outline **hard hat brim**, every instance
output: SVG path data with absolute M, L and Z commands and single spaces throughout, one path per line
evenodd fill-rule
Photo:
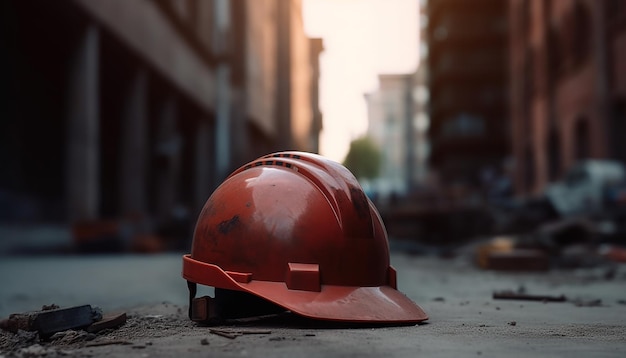
M 289 289 L 284 282 L 277 282 L 252 280 L 236 280 L 237 275 L 231 275 L 217 266 L 196 260 L 189 255 L 183 255 L 183 277 L 189 281 L 210 286 L 247 292 L 263 298 L 297 314 L 310 318 L 331 321 L 373 323 L 418 323 L 428 319 L 426 313 L 416 304 L 404 294 L 389 286 L 363 287 L 327 285 L 322 285 L 319 292 Z

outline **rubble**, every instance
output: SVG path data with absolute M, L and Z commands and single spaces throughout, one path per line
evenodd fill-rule
M 430 188 L 396 198 L 395 202 L 379 207 L 394 246 L 422 256 L 434 253 L 437 249 L 448 257 L 462 245 L 476 246 L 478 241 L 488 239 L 473 254 L 477 265 L 484 269 L 500 271 L 546 271 L 550 269 L 570 269 L 598 267 L 626 262 L 626 169 L 621 163 L 607 160 L 583 160 L 575 164 L 560 180 L 527 197 L 503 197 L 493 201 L 472 194 L 472 190 L 458 192 L 449 188 Z
M 476 259 L 477 263 L 481 268 L 486 269 L 508 271 L 544 271 L 548 269 L 550 265 L 549 258 L 545 251 L 537 248 L 518 248 L 516 239 L 509 237 L 498 237 L 486 243 L 479 246 L 476 253 Z
M 0 328 L 15 333 L 19 330 L 32 331 L 37 331 L 41 337 L 47 338 L 57 332 L 65 331 L 69 329 L 82 328 L 89 326 L 97 319 L 101 318 L 101 313 L 96 309 L 94 309 L 89 305 L 78 306 L 64 309 L 54 308 L 59 306 L 43 306 L 44 310 L 31 312 L 11 314 L 8 319 L 0 321 Z
M 130 315 L 125 313 L 111 314 L 105 314 L 102 320 L 112 319 L 112 321 L 120 322 L 120 318 L 127 318 L 123 323 L 113 328 L 105 328 L 92 333 L 85 329 L 67 330 L 56 333 L 45 339 L 36 331 L 19 330 L 15 333 L 5 330 L 0 330 L 0 355 L 21 357 L 28 356 L 41 356 L 52 357 L 65 355 L 72 350 L 78 350 L 83 348 L 107 346 L 130 346 L 137 347 L 142 346 L 146 347 L 152 345 L 152 341 L 144 341 L 145 338 L 163 337 L 174 334 L 183 330 L 191 330 L 193 326 L 177 305 L 170 314 L 148 314 L 141 312 Z M 24 355 L 32 351 L 36 351 L 38 355 Z M 28 348 L 35 345 L 41 346 L 43 348 Z M 159 308 L 162 312 L 164 308 Z
M 110 341 L 94 341 L 99 337 L 98 332 L 104 333 L 120 326 L 126 322 L 126 314 L 122 313 L 103 317 L 101 309 L 90 305 L 85 305 L 66 308 L 61 308 L 56 304 L 42 306 L 42 310 L 29 312 L 11 314 L 8 318 L 0 321 L 0 352 L 10 352 L 19 357 L 27 357 L 67 355 L 68 351 L 60 350 L 65 347 L 88 346 L 95 346 L 121 343 Z

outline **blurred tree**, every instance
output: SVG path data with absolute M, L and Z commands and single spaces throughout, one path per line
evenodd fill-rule
M 368 136 L 363 136 L 351 142 L 349 151 L 344 161 L 343 165 L 347 167 L 354 174 L 357 179 L 371 179 L 376 178 L 379 174 L 380 168 L 381 154 L 376 144 Z

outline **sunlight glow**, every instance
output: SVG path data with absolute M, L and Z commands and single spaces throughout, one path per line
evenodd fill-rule
M 310 37 L 323 37 L 325 49 L 320 58 L 321 75 L 320 82 L 320 105 L 323 116 L 323 128 L 320 140 L 320 150 L 321 154 L 340 162 L 344 159 L 349 147 L 350 141 L 364 134 L 367 129 L 367 111 L 364 94 L 375 90 L 378 85 L 377 74 L 411 73 L 416 70 L 418 63 L 419 33 L 419 20 L 418 0 L 303 0 L 303 13 L 305 24 L 305 30 Z

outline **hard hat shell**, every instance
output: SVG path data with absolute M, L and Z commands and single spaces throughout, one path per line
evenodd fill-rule
M 355 177 L 342 165 L 315 154 L 299 152 L 280 152 L 259 158 L 236 170 L 218 187 L 207 201 L 199 216 L 194 233 L 191 254 L 183 256 L 183 277 L 190 282 L 226 289 L 248 292 L 263 298 L 297 314 L 316 319 L 352 322 L 419 322 L 428 318 L 424 311 L 403 294 L 396 290 L 396 271 L 390 266 L 387 234 L 378 211 L 365 195 Z

